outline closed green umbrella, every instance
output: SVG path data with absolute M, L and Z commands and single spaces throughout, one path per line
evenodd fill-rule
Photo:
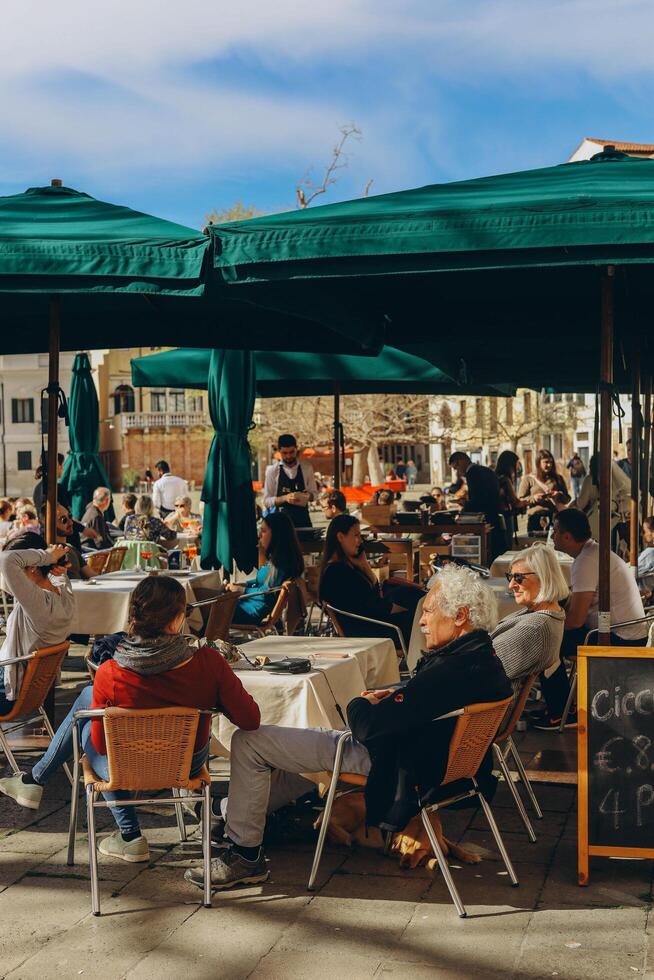
M 72 370 L 72 379 L 68 403 L 70 423 L 69 435 L 70 451 L 66 459 L 60 483 L 70 492 L 72 500 L 71 510 L 74 518 L 80 521 L 96 487 L 109 485 L 109 479 L 99 455 L 99 420 L 98 399 L 87 353 L 79 353 L 75 358 Z
M 221 566 L 231 573 L 233 561 L 245 573 L 256 567 L 257 547 L 254 494 L 252 487 L 249 444 L 246 437 L 251 424 L 255 397 L 255 373 L 253 356 L 249 351 L 213 350 L 210 357 L 208 390 L 209 410 L 215 431 L 208 458 L 202 496 L 205 506 L 203 520 L 201 563 L 203 567 Z

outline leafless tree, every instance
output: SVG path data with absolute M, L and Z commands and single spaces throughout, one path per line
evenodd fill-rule
M 362 140 L 362 132 L 353 122 L 340 127 L 340 137 L 333 148 L 331 158 L 326 167 L 321 182 L 317 185 L 312 178 L 312 169 L 308 170 L 296 187 L 296 199 L 299 208 L 303 209 L 309 207 L 318 196 L 326 193 L 328 189 L 336 183 L 338 179 L 337 173 L 348 166 L 349 161 L 346 151 L 346 144 L 353 139 Z M 369 181 L 364 196 L 367 196 L 367 192 L 372 181 Z
M 378 451 L 384 444 L 399 443 L 428 442 L 430 437 L 431 410 L 428 397 L 418 395 L 397 396 L 369 395 L 351 395 L 341 398 L 341 421 L 343 425 L 346 445 L 354 451 L 353 483 L 362 483 L 367 472 L 373 483 L 383 482 L 384 474 Z M 295 434 L 300 445 L 316 448 L 331 448 L 333 437 L 333 399 L 329 397 L 266 399 L 260 400 L 256 441 L 258 446 L 265 442 L 272 446 L 281 432 L 289 431 Z

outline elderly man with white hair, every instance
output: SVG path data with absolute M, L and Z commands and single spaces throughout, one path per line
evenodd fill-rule
M 111 490 L 106 487 L 97 487 L 94 492 L 92 501 L 87 506 L 82 519 L 82 524 L 86 527 L 91 529 L 95 534 L 94 545 L 100 549 L 113 547 L 113 540 L 109 532 L 104 514 L 111 504 Z
M 390 830 L 401 829 L 418 810 L 417 786 L 421 794 L 440 784 L 446 769 L 449 744 L 455 720 L 434 722 L 434 718 L 472 703 L 495 701 L 511 696 L 511 685 L 488 635 L 497 622 L 495 594 L 471 569 L 450 566 L 442 570 L 425 600 L 421 622 L 427 649 L 413 678 L 396 688 L 364 692 L 348 704 L 347 713 L 352 735 L 345 749 L 342 770 L 368 776 L 365 794 L 368 824 Z M 262 726 L 255 732 L 237 731 L 232 738 L 229 798 L 221 801 L 227 847 L 212 862 L 212 885 L 215 890 L 265 880 L 268 874 L 262 844 L 267 813 L 287 804 L 314 786 L 298 774 L 331 770 L 340 731 Z M 187 870 L 185 879 L 200 887 L 203 882 L 202 867 Z

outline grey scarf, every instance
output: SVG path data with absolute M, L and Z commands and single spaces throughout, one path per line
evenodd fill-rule
M 142 675 L 152 675 L 167 672 L 194 656 L 196 649 L 190 645 L 188 637 L 181 634 L 166 634 L 161 636 L 152 638 L 143 638 L 136 636 L 126 636 L 117 646 L 114 657 L 115 662 L 121 666 Z

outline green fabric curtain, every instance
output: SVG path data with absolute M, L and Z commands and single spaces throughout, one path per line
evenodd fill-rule
M 424 359 L 387 346 L 375 357 L 309 354 L 257 351 L 253 352 L 256 371 L 256 396 L 261 397 L 283 397 L 293 395 L 328 395 L 333 393 L 336 383 L 341 394 L 381 393 L 446 395 L 471 393 L 469 388 L 459 385 L 446 374 Z M 136 386 L 172 386 L 186 388 L 207 389 L 209 381 L 212 352 L 207 349 L 186 349 L 182 348 L 132 359 L 132 383 Z M 515 389 L 510 386 L 482 387 L 474 390 L 475 395 L 512 395 Z
M 87 353 L 81 353 L 76 356 L 73 366 L 71 387 L 68 402 L 70 422 L 69 434 L 70 450 L 66 458 L 60 483 L 70 492 L 72 499 L 72 514 L 77 521 L 81 519 L 96 487 L 110 485 L 108 476 L 99 455 L 99 422 L 98 399 Z
M 257 539 L 254 500 L 247 435 L 252 419 L 255 395 L 255 379 L 254 358 L 250 352 L 215 350 L 211 352 L 209 370 L 209 409 L 215 432 L 210 449 L 202 494 L 204 504 L 201 558 L 202 568 L 223 567 L 230 573 L 233 560 L 241 571 L 248 572 L 257 565 Z

